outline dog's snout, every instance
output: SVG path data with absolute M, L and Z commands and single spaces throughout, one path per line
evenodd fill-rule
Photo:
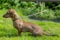
M 7 16 L 5 15 L 3 15 L 3 18 L 7 18 Z

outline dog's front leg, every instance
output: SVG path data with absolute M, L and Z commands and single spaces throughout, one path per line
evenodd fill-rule
M 21 36 L 22 29 L 18 29 L 18 36 Z

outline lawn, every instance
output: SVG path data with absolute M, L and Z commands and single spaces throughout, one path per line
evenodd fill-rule
M 28 19 L 28 22 L 32 22 L 42 27 L 42 29 L 46 31 L 47 32 L 59 35 L 59 36 L 44 36 L 46 35 L 41 36 L 37 36 L 35 37 L 28 34 L 32 34 L 30 33 L 24 32 L 26 33 L 22 32 L 21 36 L 17 36 L 17 31 L 13 26 L 11 19 L 6 19 L 2 17 L 4 13 L 5 15 L 6 11 L 7 10 L 3 9 L 1 10 L 0 11 L 0 40 L 60 40 L 60 27 L 60 23 L 56 22 L 48 21 L 43 21 L 33 20 L 26 18 L 25 20 L 23 17 L 23 20 L 27 21 Z M 20 16 L 23 14 L 20 15 L 20 11 L 17 11 Z

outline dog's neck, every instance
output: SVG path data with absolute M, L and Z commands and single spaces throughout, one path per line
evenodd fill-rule
M 19 18 L 14 18 L 11 20 L 15 21 L 20 19 Z
M 17 13 L 15 16 L 15 17 L 12 18 L 13 21 L 19 20 L 23 21 L 22 20 L 18 15 Z

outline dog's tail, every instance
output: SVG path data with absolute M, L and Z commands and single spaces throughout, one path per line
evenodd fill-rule
M 45 32 L 44 33 L 45 35 L 50 36 L 59 36 L 56 34 L 52 34 Z

